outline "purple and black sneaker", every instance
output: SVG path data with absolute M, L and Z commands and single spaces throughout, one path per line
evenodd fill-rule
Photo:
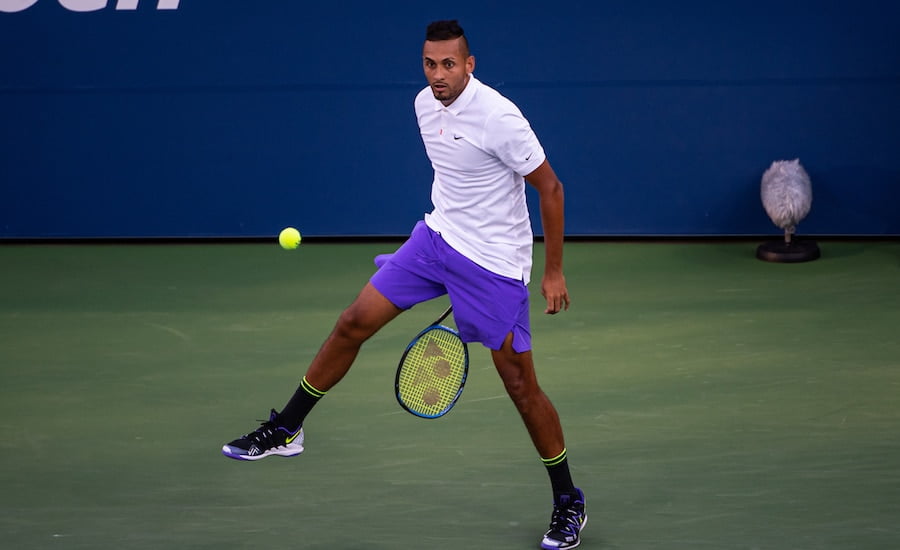
M 251 461 L 258 460 L 273 455 L 288 457 L 299 455 L 304 449 L 303 445 L 304 437 L 302 426 L 292 430 L 279 425 L 277 412 L 272 408 L 269 420 L 262 422 L 261 426 L 253 432 L 243 436 L 223 446 L 222 453 L 229 458 Z
M 541 548 L 547 550 L 561 550 L 575 548 L 580 544 L 580 533 L 587 521 L 584 492 L 576 488 L 576 494 L 562 494 L 555 500 L 550 525 L 541 542 Z

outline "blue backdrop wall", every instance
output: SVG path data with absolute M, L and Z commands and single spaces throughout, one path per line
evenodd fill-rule
M 900 3 L 891 1 L 703 2 L 552 2 L 341 2 L 203 0 L 0 0 L 0 238 L 264 236 L 293 224 L 309 236 L 404 235 L 429 207 L 430 170 L 413 116 L 412 97 L 425 85 L 419 62 L 425 25 L 433 19 L 458 18 L 466 29 L 477 62 L 476 75 L 515 101 L 533 124 L 567 190 L 567 232 L 572 235 L 743 235 L 778 234 L 759 203 L 760 176 L 773 160 L 800 158 L 813 179 L 813 210 L 799 228 L 802 234 L 900 235 L 897 200 L 900 183 Z

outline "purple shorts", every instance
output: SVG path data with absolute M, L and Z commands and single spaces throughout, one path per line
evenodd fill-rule
M 419 303 L 447 294 L 453 309 L 453 316 L 462 339 L 467 342 L 479 342 L 493 350 L 500 349 L 508 334 L 513 333 L 513 350 L 520 353 L 531 350 L 528 290 L 523 282 L 496 274 L 476 264 L 449 246 L 439 235 L 421 221 L 416 225 L 407 241 L 393 254 L 375 258 L 380 269 L 369 279 L 373 286 L 398 308 L 406 310 Z

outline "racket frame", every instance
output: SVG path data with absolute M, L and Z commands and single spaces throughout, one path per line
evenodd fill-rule
M 417 334 L 409 343 L 403 353 L 397 367 L 395 378 L 395 397 L 402 408 L 416 417 L 427 419 L 435 419 L 446 415 L 454 406 L 462 394 L 468 374 L 469 356 L 467 344 L 460 337 L 458 330 L 441 324 L 452 312 L 452 305 L 443 312 L 441 316 Z M 451 401 L 440 411 L 434 414 L 426 414 L 412 409 L 402 399 L 400 393 L 400 379 L 403 365 L 408 354 L 424 335 L 433 330 L 441 330 L 446 331 L 458 338 L 463 347 L 463 372 L 457 392 Z

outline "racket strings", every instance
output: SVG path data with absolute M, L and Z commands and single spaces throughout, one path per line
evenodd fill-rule
M 465 378 L 466 352 L 465 346 L 457 335 L 445 329 L 435 328 L 424 333 L 410 348 L 401 366 L 398 382 L 399 397 L 412 410 L 427 416 L 438 415 L 452 405 L 458 395 Z

